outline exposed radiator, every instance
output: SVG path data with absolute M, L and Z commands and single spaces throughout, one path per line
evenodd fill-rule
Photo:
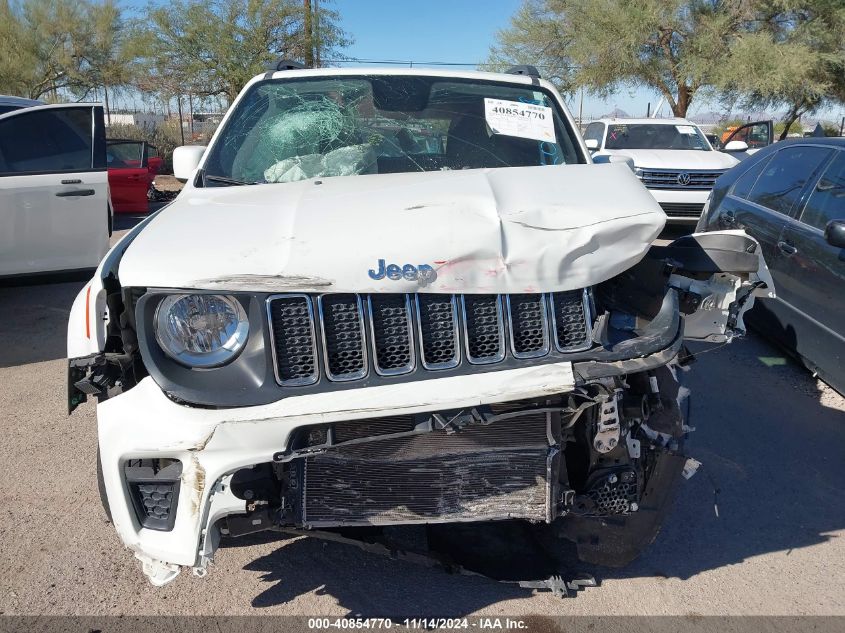
M 558 451 L 549 445 L 546 413 L 525 413 L 527 415 L 488 425 L 472 425 L 452 433 L 442 430 L 401 437 L 388 438 L 334 449 L 305 458 L 301 462 L 302 495 L 300 504 L 301 524 L 314 527 L 493 520 L 516 518 L 538 521 L 550 520 L 550 500 L 553 494 L 549 473 Z

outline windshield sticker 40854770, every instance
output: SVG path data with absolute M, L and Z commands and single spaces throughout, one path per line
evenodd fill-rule
M 433 267 L 427 264 L 417 264 L 419 265 L 407 264 L 402 265 L 396 264 L 387 264 L 384 259 L 379 259 L 376 268 L 368 271 L 369 277 L 374 280 L 388 279 L 396 281 L 403 279 L 411 281 L 418 281 L 424 284 L 432 283 L 437 277 L 436 272 Z

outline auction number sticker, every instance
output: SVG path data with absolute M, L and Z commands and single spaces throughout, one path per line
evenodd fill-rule
M 485 120 L 492 130 L 494 134 L 498 134 L 554 143 L 556 141 L 552 108 L 535 104 L 489 98 L 485 98 Z

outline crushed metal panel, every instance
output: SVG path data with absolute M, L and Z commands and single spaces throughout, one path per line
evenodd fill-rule
M 248 187 L 189 189 L 135 239 L 120 262 L 120 279 L 125 286 L 251 291 L 326 292 L 329 283 L 332 292 L 520 293 L 553 292 L 582 288 L 607 280 L 640 261 L 664 225 L 667 216 L 626 166 L 563 165 L 556 166 L 477 169 L 332 178 Z M 378 270 L 379 259 L 400 266 L 431 267 L 435 278 L 419 275 L 369 276 L 369 270 Z M 200 224 L 210 233 L 226 235 L 227 247 L 208 259 L 203 241 L 191 239 Z

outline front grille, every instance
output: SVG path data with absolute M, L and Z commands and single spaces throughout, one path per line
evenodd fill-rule
M 412 329 L 410 302 L 407 295 L 384 294 L 369 296 L 370 323 L 374 352 L 374 365 L 377 372 L 382 375 L 392 375 L 406 373 L 413 370 L 415 362 Z
M 468 360 L 472 363 L 479 364 L 497 362 L 503 359 L 505 354 L 504 343 L 504 325 L 502 313 L 501 297 L 497 295 L 463 295 L 464 316 L 466 329 L 466 343 Z
M 466 426 L 458 434 L 442 430 L 401 437 L 387 438 L 360 444 L 339 447 L 302 459 L 301 523 L 309 527 L 348 525 L 377 525 L 519 518 L 535 521 L 549 521 L 550 482 L 548 473 L 555 451 L 549 446 L 546 413 L 527 413 L 503 423 Z M 392 419 L 384 428 L 402 427 Z M 412 416 L 406 416 L 408 425 L 413 423 Z
M 364 379 L 372 370 L 380 376 L 407 374 L 422 371 L 441 371 L 458 367 L 463 360 L 476 365 L 502 362 L 509 355 L 516 360 L 546 357 L 553 349 L 566 354 L 591 347 L 591 322 L 588 291 L 577 290 L 547 294 L 482 295 L 398 294 L 357 295 L 353 294 L 324 295 L 314 298 L 302 294 L 274 295 L 268 298 L 267 307 L 276 379 L 283 387 L 306 386 L 318 382 L 322 377 L 338 382 Z
M 573 351 L 590 346 L 590 334 L 588 321 L 584 318 L 588 297 L 586 291 L 569 291 L 567 292 L 555 293 L 552 297 L 552 307 L 551 311 L 553 320 L 552 327 L 554 333 L 556 346 L 559 351 Z
M 706 190 L 712 189 L 717 178 L 721 176 L 725 170 L 662 170 L 642 169 L 640 178 L 645 186 L 652 189 L 673 189 Z M 687 179 L 686 184 L 680 184 Z
M 276 297 L 269 302 L 270 330 L 273 346 L 277 350 L 275 368 L 277 381 L 281 384 L 290 386 L 311 384 L 317 381 L 318 377 L 316 350 L 316 340 L 311 299 L 305 295 Z
M 457 366 L 460 361 L 460 349 L 458 343 L 458 325 L 457 302 L 455 295 L 418 295 L 417 300 L 417 309 L 420 338 L 422 342 L 421 353 L 422 364 L 427 369 L 444 369 Z
M 320 298 L 320 310 L 326 371 L 329 378 L 338 381 L 352 380 L 363 377 L 367 374 L 366 353 L 364 341 L 362 303 L 359 296 L 351 294 L 340 294 L 338 295 L 325 295 Z
M 508 295 L 508 307 L 512 352 L 516 358 L 527 358 L 543 356 L 549 352 L 549 330 L 546 326 L 547 320 L 546 300 L 544 295 Z
M 680 203 L 662 202 L 659 204 L 668 217 L 688 217 L 690 216 L 699 217 L 703 211 L 704 205 L 703 203 Z

